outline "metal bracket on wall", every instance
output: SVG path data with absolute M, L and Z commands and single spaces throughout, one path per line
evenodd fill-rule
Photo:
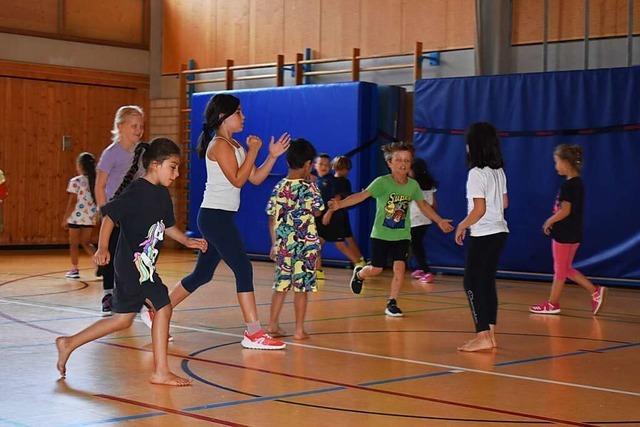
M 432 66 L 439 66 L 440 64 L 440 52 L 430 52 L 420 57 L 420 62 L 422 65 L 422 61 L 426 59 L 429 61 L 429 65 Z

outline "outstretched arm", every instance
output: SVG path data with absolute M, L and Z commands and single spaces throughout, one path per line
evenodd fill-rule
M 361 192 L 353 194 L 346 198 L 341 200 L 337 200 L 335 199 L 329 202 L 330 209 L 336 211 L 334 210 L 343 209 L 358 204 L 364 201 L 372 195 L 366 190 L 361 191 Z
M 202 252 L 206 252 L 208 247 L 207 241 L 205 239 L 191 238 L 187 237 L 182 231 L 175 226 L 165 229 L 165 234 L 171 238 L 184 246 L 188 248 L 201 250 Z
M 261 166 L 257 168 L 253 168 L 249 176 L 249 180 L 252 184 L 257 185 L 261 184 L 266 179 L 273 168 L 278 158 L 279 157 L 286 152 L 289 147 L 291 139 L 290 135 L 287 133 L 283 133 L 277 141 L 274 142 L 274 138 L 272 136 L 269 145 L 269 154 Z
M 422 213 L 428 218 L 438 225 L 439 228 L 445 233 L 451 232 L 453 229 L 450 219 L 444 219 L 438 215 L 434 208 L 430 205 L 424 200 L 417 200 L 416 203 Z

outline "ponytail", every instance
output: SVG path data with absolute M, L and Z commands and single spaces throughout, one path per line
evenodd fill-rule
M 232 115 L 237 111 L 240 104 L 240 100 L 234 96 L 227 94 L 217 94 L 209 100 L 205 110 L 204 119 L 201 132 L 198 139 L 197 152 L 200 159 L 205 158 L 208 146 L 214 134 L 226 119 Z
M 95 158 L 92 153 L 86 152 L 82 152 L 79 156 L 77 161 L 80 165 L 83 175 L 87 177 L 89 185 L 91 195 L 93 199 L 94 203 L 96 203 L 95 189 L 96 173 L 96 163 Z
M 122 182 L 115 193 L 114 198 L 121 194 L 132 181 L 138 171 L 139 167 L 140 158 L 143 153 L 150 147 L 150 144 L 142 142 L 136 146 L 133 159 L 132 164 L 130 168 L 124 177 Z

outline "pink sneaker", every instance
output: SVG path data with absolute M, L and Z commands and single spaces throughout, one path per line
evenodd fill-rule
M 530 312 L 538 314 L 558 314 L 561 312 L 559 304 L 553 304 L 549 301 L 545 301 L 545 302 L 531 306 L 529 309 Z
M 411 273 L 411 277 L 414 279 L 418 279 L 418 280 L 426 273 L 422 270 L 416 270 Z
M 604 301 L 605 294 L 606 288 L 602 286 L 596 286 L 596 290 L 593 292 L 592 297 L 592 310 L 594 315 L 596 315 L 599 311 Z
M 432 283 L 434 279 L 434 277 L 432 273 L 425 273 L 419 278 L 419 282 L 422 283 Z
M 274 350 L 283 349 L 287 346 L 284 342 L 273 338 L 263 330 L 261 330 L 250 336 L 246 330 L 244 332 L 244 337 L 241 343 L 243 347 L 248 349 L 267 350 Z

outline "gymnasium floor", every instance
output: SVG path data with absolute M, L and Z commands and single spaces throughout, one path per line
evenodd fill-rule
M 327 269 L 327 280 L 318 293 L 310 297 L 307 328 L 313 337 L 299 343 L 287 337 L 287 351 L 262 352 L 242 349 L 239 343 L 243 328 L 231 272 L 223 265 L 213 281 L 179 306 L 173 318 L 170 364 L 175 372 L 193 379 L 191 388 L 171 388 L 147 383 L 152 363 L 149 330 L 139 321 L 130 329 L 79 348 L 67 362 L 67 380 L 58 380 L 54 337 L 75 332 L 98 319 L 102 288 L 89 268 L 81 270 L 82 279 L 74 281 L 63 279 L 68 264 L 66 251 L 0 252 L 0 336 L 1 374 L 0 426 L 76 426 L 117 424 L 167 426 L 213 424 L 263 426 L 460 426 L 565 424 L 570 425 L 640 425 L 640 290 L 610 289 L 603 309 L 596 319 L 590 313 L 588 295 L 571 285 L 564 291 L 561 316 L 529 315 L 527 306 L 546 298 L 549 284 L 499 281 L 500 308 L 496 351 L 470 354 L 457 352 L 455 347 L 472 337 L 472 322 L 459 276 L 438 276 L 431 286 L 406 282 L 398 302 L 406 317 L 388 319 L 383 313 L 390 276 L 366 283 L 362 296 L 352 295 L 348 287 L 349 269 Z M 159 262 L 159 273 L 170 286 L 193 267 L 194 255 L 187 251 L 164 251 Z M 268 321 L 272 264 L 255 262 L 256 292 L 262 323 Z M 291 296 L 283 309 L 282 326 L 293 332 Z

